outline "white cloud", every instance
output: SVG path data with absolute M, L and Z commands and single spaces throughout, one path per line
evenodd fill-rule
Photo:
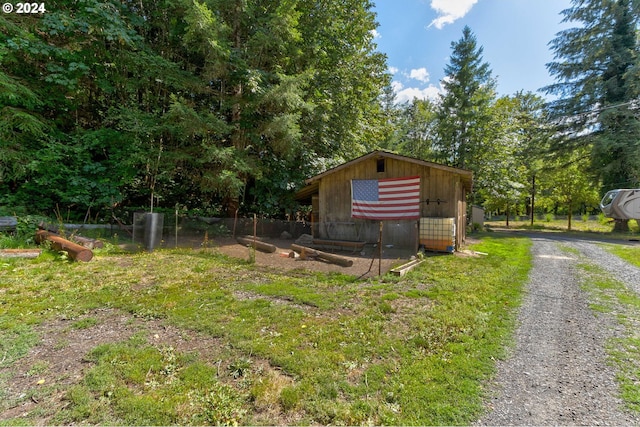
M 410 71 L 409 78 L 414 79 L 425 83 L 429 82 L 430 76 L 425 67 L 417 69 L 413 69 Z
M 389 73 L 394 74 L 398 73 L 399 71 L 400 70 L 396 67 L 389 67 L 388 69 Z
M 382 38 L 382 35 L 375 29 L 374 29 L 370 31 L 371 35 L 372 35 L 373 39 L 378 39 Z
M 473 5 L 477 3 L 478 0 L 431 0 L 431 8 L 435 10 L 439 14 L 438 18 L 434 19 L 429 26 L 434 26 L 439 29 L 442 29 L 446 24 L 450 24 L 463 17 L 472 9 Z
M 397 81 L 392 81 L 391 86 L 394 91 L 395 92 L 397 93 L 403 89 L 404 87 L 402 83 Z
M 398 103 L 411 102 L 415 98 L 423 100 L 427 99 L 436 100 L 439 94 L 443 92 L 442 87 L 437 87 L 434 85 L 430 85 L 425 88 L 407 87 L 406 89 L 402 83 L 395 81 L 391 83 L 396 95 L 396 102 Z

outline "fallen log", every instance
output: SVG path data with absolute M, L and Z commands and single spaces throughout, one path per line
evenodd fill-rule
M 315 260 L 320 258 L 318 254 L 319 251 L 315 249 L 304 247 L 300 247 L 303 249 L 293 249 L 290 251 L 288 256 L 289 258 L 305 260 Z
M 4 249 L 0 251 L 0 258 L 36 258 L 41 254 L 42 250 L 40 249 Z
M 237 242 L 243 245 L 247 246 L 252 247 L 263 252 L 272 253 L 276 252 L 277 248 L 273 245 L 256 239 L 243 237 L 236 237 Z
M 79 244 L 89 249 L 103 248 L 104 244 L 102 241 L 95 239 L 77 235 L 73 234 L 68 239 Z M 38 227 L 43 230 L 48 231 L 55 234 L 59 234 L 59 229 L 49 224 L 41 222 Z
M 38 230 L 36 233 L 35 239 L 37 243 L 41 243 L 45 241 L 50 241 L 52 248 L 58 251 L 66 251 L 71 259 L 78 261 L 88 262 L 92 259 L 93 255 L 92 251 L 76 243 L 70 241 L 59 236 L 44 230 Z
M 353 261 L 347 258 L 333 254 L 328 253 L 295 244 L 292 244 L 291 247 L 294 251 L 301 253 L 301 258 L 306 257 L 316 257 L 325 261 L 329 262 L 345 267 L 350 267 L 353 265 Z
M 75 235 L 71 235 L 70 240 L 80 244 L 85 247 L 89 249 L 96 249 L 103 248 L 105 244 L 101 241 L 96 239 Z

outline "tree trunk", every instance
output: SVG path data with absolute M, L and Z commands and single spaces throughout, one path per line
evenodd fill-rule
M 509 205 L 507 202 L 506 213 L 506 227 L 509 228 L 509 217 L 510 213 L 509 209 Z
M 533 226 L 534 224 L 534 219 L 535 213 L 534 215 L 535 207 L 535 194 L 536 190 L 535 173 L 532 178 L 531 202 L 531 208 L 530 206 L 531 211 L 530 214 L 530 225 Z
M 573 213 L 572 206 L 572 200 L 569 200 L 568 207 L 568 231 L 571 231 L 572 223 L 572 211 Z

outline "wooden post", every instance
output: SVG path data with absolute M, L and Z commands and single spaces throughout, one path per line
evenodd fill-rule
M 254 243 L 257 239 L 257 216 L 255 213 L 253 216 L 254 221 L 253 222 L 253 235 Z
M 236 209 L 235 212 L 234 219 L 234 223 L 233 228 L 232 237 L 235 237 L 236 233 L 237 222 L 238 216 L 238 209 Z
M 381 271 L 382 271 L 381 267 L 382 253 L 382 241 L 383 225 L 383 221 L 380 221 L 379 226 L 379 274 L 377 275 L 381 276 Z
M 419 237 L 420 239 L 419 232 L 420 232 L 419 225 L 419 220 L 417 220 L 414 224 L 414 228 L 416 236 L 415 238 L 414 253 L 417 254 L 419 250 Z
M 178 221 L 179 205 L 180 204 L 176 203 L 175 208 L 175 248 L 179 247 L 178 246 Z

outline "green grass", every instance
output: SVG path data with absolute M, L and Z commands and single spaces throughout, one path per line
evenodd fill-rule
M 604 247 L 612 253 L 625 260 L 635 266 L 640 267 L 640 246 L 633 246 L 635 247 L 616 245 L 604 245 Z
M 614 224 L 605 218 L 604 220 L 586 220 L 576 219 L 572 220 L 571 229 L 570 233 L 577 234 L 598 235 L 615 239 L 620 239 L 637 238 L 640 234 L 640 226 L 636 220 L 630 220 L 629 225 L 630 231 L 627 233 L 613 233 Z M 509 220 L 509 229 L 555 232 L 568 232 L 568 224 L 566 219 L 562 220 L 552 219 L 548 220 L 544 219 L 535 219 L 532 226 L 529 219 L 523 221 L 517 220 Z M 488 229 L 497 228 L 506 228 L 506 221 L 502 220 L 500 221 L 486 221 L 485 225 Z
M 619 336 L 611 339 L 606 343 L 606 347 L 609 360 L 618 369 L 616 378 L 620 387 L 620 395 L 628 408 L 634 411 L 640 411 L 640 385 L 638 378 L 640 371 L 640 335 L 639 331 L 640 323 L 640 296 L 620 282 L 611 278 L 603 269 L 589 264 L 582 264 L 581 268 L 585 272 L 584 287 L 589 293 L 591 298 L 590 304 L 594 312 L 611 316 L 624 328 L 624 332 Z M 612 252 L 618 252 L 611 247 Z
M 220 256 L 209 251 L 167 250 L 129 255 L 98 251 L 90 263 L 72 263 L 53 256 L 30 260 L 12 259 L 0 265 L 0 349 L 6 356 L 2 366 L 11 369 L 39 340 L 41 325 L 61 319 L 69 320 L 67 331 L 91 331 L 103 322 L 97 312 L 108 309 L 129 316 L 132 322 L 170 327 L 210 344 L 206 353 L 183 351 L 167 343 L 160 345 L 144 330 L 130 338 L 94 346 L 86 355 L 82 378 L 70 385 L 57 384 L 55 390 L 40 389 L 40 400 L 63 392 L 64 404 L 43 406 L 45 411 L 29 413 L 23 418 L 6 420 L 7 424 L 36 423 L 43 419 L 56 424 L 121 424 L 142 425 L 192 424 L 470 424 L 483 412 L 484 385 L 493 373 L 495 359 L 503 357 L 514 327 L 515 314 L 531 263 L 528 239 L 496 236 L 485 236 L 472 248 L 490 255 L 476 258 L 446 255 L 427 258 L 422 264 L 401 278 L 390 276 L 360 282 L 350 275 L 313 273 L 301 270 L 284 273 Z M 33 367 L 41 375 L 55 378 L 54 368 L 44 362 Z M 0 413 L 16 400 L 4 404 L 0 395 Z M 0 391 L 10 378 L 0 376 Z

